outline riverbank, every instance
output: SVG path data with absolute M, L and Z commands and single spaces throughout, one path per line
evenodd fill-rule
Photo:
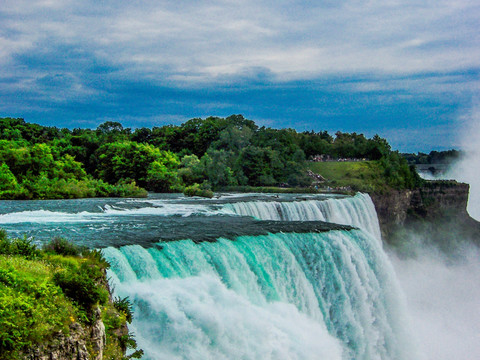
M 135 343 L 126 325 L 133 319 L 127 299 L 112 298 L 105 270 L 109 267 L 99 251 L 87 250 L 57 239 L 40 249 L 26 239 L 10 239 L 2 229 L 0 235 L 0 353 L 3 360 L 16 359 L 42 360 L 51 359 L 124 359 L 127 348 L 135 348 Z

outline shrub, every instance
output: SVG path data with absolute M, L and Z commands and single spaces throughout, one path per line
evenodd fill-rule
M 88 251 L 86 247 L 75 245 L 74 243 L 70 242 L 65 239 L 58 237 L 56 237 L 46 244 L 44 244 L 42 248 L 45 252 L 68 256 L 80 256 L 83 252 Z
M 143 356 L 144 352 L 143 350 L 136 350 L 137 349 L 137 345 L 136 341 L 131 333 L 127 333 L 129 334 L 124 335 L 119 338 L 120 344 L 122 348 L 127 349 L 135 350 L 133 353 L 127 356 L 126 359 L 139 359 Z
M 197 196 L 201 197 L 212 198 L 214 194 L 210 189 L 202 189 L 199 184 L 195 184 L 185 188 L 184 193 L 184 195 L 189 196 Z
M 51 267 L 43 261 L 34 261 L 19 257 L 0 256 L 0 359 L 19 359 L 18 352 L 22 347 L 32 347 L 59 330 L 65 331 L 69 322 L 69 316 L 75 316 L 75 312 L 58 287 L 51 282 L 50 272 Z
M 27 259 L 33 259 L 37 258 L 40 254 L 40 252 L 35 245 L 32 240 L 25 237 L 23 238 L 18 238 L 10 239 L 8 238 L 5 230 L 0 229 L 0 254 L 7 255 L 17 255 L 25 257 Z
M 97 282 L 102 274 L 99 269 L 84 262 L 78 271 L 72 270 L 64 270 L 55 273 L 53 277 L 54 282 L 61 288 L 65 295 L 82 307 L 86 312 L 90 311 L 92 306 L 98 303 L 103 304 L 108 301 L 108 292 L 100 286 Z
M 89 259 L 99 266 L 103 269 L 107 269 L 110 267 L 110 263 L 105 259 L 100 249 L 86 249 L 83 253 L 84 258 Z
M 124 314 L 127 322 L 130 323 L 132 322 L 133 318 L 132 304 L 128 298 L 128 297 L 123 298 L 117 297 L 116 297 L 113 302 L 115 308 L 120 312 Z

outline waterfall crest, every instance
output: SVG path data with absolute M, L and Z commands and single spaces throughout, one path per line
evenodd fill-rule
M 205 242 L 196 244 L 189 240 L 162 243 L 158 246 L 147 249 L 137 245 L 104 249 L 103 253 L 111 264 L 110 275 L 114 282 L 116 292 L 121 296 L 129 296 L 134 305 L 135 320 L 132 327 L 147 359 L 369 359 L 415 359 L 403 322 L 404 316 L 401 297 L 392 268 L 378 241 L 368 233 L 360 230 L 307 234 L 282 233 L 257 236 L 241 236 L 234 240 L 220 239 L 216 242 Z
M 259 201 L 239 202 L 226 205 L 225 208 L 238 215 L 251 216 L 262 220 L 305 221 L 314 221 L 318 220 L 340 224 L 355 226 L 368 232 L 378 239 L 381 239 L 379 224 L 377 216 L 373 202 L 368 194 L 359 193 L 353 197 L 337 198 L 332 198 L 324 200 L 310 200 L 287 202 L 267 201 Z

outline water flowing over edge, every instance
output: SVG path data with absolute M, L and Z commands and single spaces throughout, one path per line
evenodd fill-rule
M 386 359 L 415 359 L 416 355 L 408 334 L 401 294 L 391 266 L 379 242 L 366 232 L 356 231 L 334 231 L 318 234 L 273 234 L 262 236 L 242 236 L 233 241 L 220 238 L 216 243 L 195 244 L 188 240 L 163 243 L 156 247 L 145 249 L 137 245 L 103 249 L 104 255 L 113 266 L 109 272 L 119 296 L 129 296 L 133 301 L 136 318 L 132 324 L 140 346 L 144 348 L 147 359 Z
M 234 213 L 239 215 L 250 216 L 263 220 L 292 221 L 324 221 L 338 224 L 355 226 L 368 232 L 381 241 L 380 227 L 374 205 L 369 195 L 361 193 L 357 193 L 354 197 L 347 197 L 338 199 L 316 200 L 310 200 L 287 202 L 268 202 L 262 201 L 238 202 L 226 205 L 225 208 L 230 210 Z

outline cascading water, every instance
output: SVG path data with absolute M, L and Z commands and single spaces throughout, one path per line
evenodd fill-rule
M 225 207 L 237 215 L 251 216 L 263 220 L 304 221 L 324 221 L 358 227 L 370 233 L 378 239 L 381 239 L 379 224 L 374 205 L 369 195 L 359 193 L 355 196 L 336 199 L 295 201 L 291 202 L 263 201 L 240 202 L 229 204 Z
M 179 195 L 151 195 L 146 199 L 100 199 L 30 202 L 3 202 L 0 206 L 0 224 L 10 233 L 35 237 L 35 241 L 42 242 L 54 236 L 62 236 L 90 247 L 100 247 L 111 264 L 109 272 L 117 296 L 129 296 L 134 306 L 134 321 L 132 327 L 140 347 L 145 350 L 145 359 L 182 359 L 189 360 L 230 359 L 255 359 L 290 360 L 328 359 L 357 360 L 418 359 L 409 339 L 402 301 L 390 263 L 382 249 L 378 222 L 373 204 L 368 195 L 360 194 L 353 197 L 330 197 L 323 195 L 278 195 L 247 194 L 222 196 L 210 200 L 185 198 Z M 337 224 L 351 225 L 359 229 L 355 230 Z
M 220 239 L 216 242 L 194 243 L 188 240 L 163 243 L 147 249 L 137 245 L 116 248 L 110 247 L 103 250 L 105 256 L 112 266 L 110 272 L 119 296 L 128 296 L 133 301 L 135 318 L 132 328 L 147 359 L 404 359 L 415 359 L 405 326 L 401 298 L 391 266 L 378 241 L 361 230 L 307 234 L 284 233 L 261 236 L 243 236 L 233 240 Z

